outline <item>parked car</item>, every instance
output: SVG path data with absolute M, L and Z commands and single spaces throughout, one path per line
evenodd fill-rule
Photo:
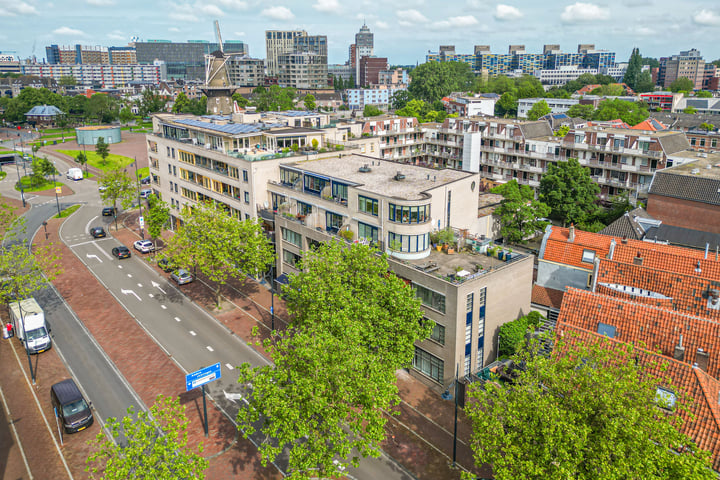
M 133 246 L 134 248 L 142 253 L 148 253 L 154 250 L 154 246 L 152 242 L 149 240 L 139 240 L 134 242 Z
M 140 193 L 140 197 L 145 199 L 152 195 L 153 193 L 152 189 L 142 189 Z
M 145 185 L 149 185 L 151 182 L 151 178 L 152 177 L 148 176 L 141 179 L 141 184 Z
M 176 268 L 175 267 L 170 259 L 166 258 L 163 258 L 158 261 L 158 265 L 163 271 L 167 273 L 172 271 Z
M 83 178 L 83 171 L 79 168 L 70 168 L 67 173 L 66 176 L 67 178 L 75 181 L 84 179 Z
M 94 420 L 90 405 L 85 399 L 73 379 L 66 379 L 51 386 L 51 403 L 66 433 L 75 433 L 85 429 L 92 425 Z
M 115 256 L 119 259 L 129 258 L 131 257 L 131 253 L 129 249 L 128 248 L 124 246 L 119 246 L 121 247 L 114 247 L 111 252 Z
M 183 285 L 189 283 L 193 281 L 193 276 L 187 271 L 183 269 L 179 269 L 174 272 L 170 275 L 170 278 L 175 281 L 179 285 Z
M 104 185 L 100 185 L 99 184 L 98 189 L 100 192 L 107 190 L 107 187 Z
M 106 233 L 103 227 L 93 227 L 90 229 L 90 233 L 93 238 L 102 238 L 106 237 Z
M 116 209 L 113 207 L 104 207 L 102 210 L 102 215 L 105 216 L 115 216 L 116 214 Z

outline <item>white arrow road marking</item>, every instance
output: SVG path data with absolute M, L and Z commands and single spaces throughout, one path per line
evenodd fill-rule
M 94 258 L 100 262 L 101 264 L 102 262 L 102 261 L 97 255 L 91 254 L 86 254 L 86 257 L 89 258 Z
M 161 287 L 160 289 L 160 284 L 154 281 L 151 282 L 151 283 L 153 287 L 158 288 L 163 294 L 167 294 L 166 293 Z
M 211 346 L 206 346 L 207 349 L 211 352 L 215 351 L 214 350 Z
M 227 363 L 225 365 L 228 369 L 233 370 L 234 370 L 234 368 L 231 364 Z
M 121 293 L 128 295 L 130 294 L 136 297 L 138 301 L 142 301 L 140 297 L 132 290 L 129 290 L 121 289 Z
M 195 332 L 191 330 L 191 331 L 188 332 L 193 336 L 196 336 L 196 333 Z
M 223 390 L 224 395 L 226 399 L 235 402 L 238 400 L 242 400 L 243 398 L 242 394 L 238 393 L 229 393 Z

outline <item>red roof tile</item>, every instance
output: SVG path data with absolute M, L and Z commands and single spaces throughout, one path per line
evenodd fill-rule
M 540 305 L 547 306 L 553 308 L 560 309 L 564 293 L 563 291 L 544 287 L 534 284 L 532 292 L 531 302 Z

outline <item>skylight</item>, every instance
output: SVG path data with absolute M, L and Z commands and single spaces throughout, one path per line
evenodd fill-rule
M 671 391 L 661 387 L 656 388 L 656 403 L 662 408 L 669 410 L 673 410 L 675 406 L 676 400 L 676 394 Z
M 582 258 L 582 262 L 589 263 L 593 263 L 595 258 L 596 252 L 592 250 L 585 249 L 583 252 Z
M 597 333 L 607 336 L 613 339 L 616 335 L 616 328 L 615 326 L 599 322 L 598 325 Z

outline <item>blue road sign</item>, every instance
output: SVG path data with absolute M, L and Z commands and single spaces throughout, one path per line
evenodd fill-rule
M 221 373 L 220 362 L 186 375 L 186 390 L 188 391 L 206 384 L 210 382 L 221 378 Z

